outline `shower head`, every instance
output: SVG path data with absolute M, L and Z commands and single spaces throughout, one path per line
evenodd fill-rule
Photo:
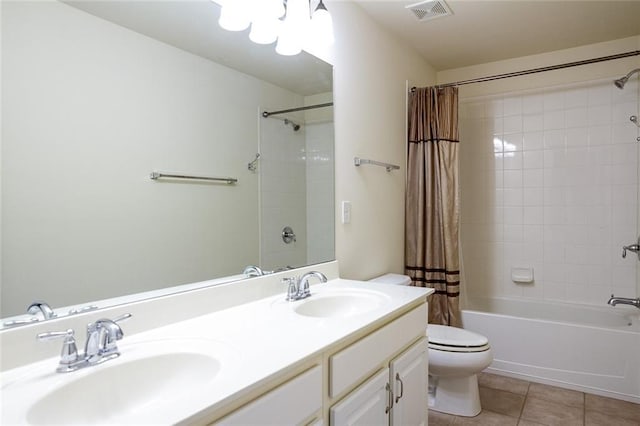
M 298 124 L 297 124 L 290 120 L 286 119 L 284 121 L 285 125 L 291 125 L 291 126 L 295 132 L 299 130 L 301 126 Z
M 640 72 L 640 68 L 637 68 L 628 73 L 627 75 L 618 79 L 614 80 L 614 84 L 617 88 L 622 89 L 623 89 L 628 80 L 634 73 L 639 72 Z

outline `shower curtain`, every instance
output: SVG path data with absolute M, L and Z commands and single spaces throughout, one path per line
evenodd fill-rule
M 410 95 L 409 108 L 409 120 L 405 242 L 405 273 L 411 277 L 412 285 L 434 288 L 435 292 L 429 299 L 429 323 L 457 326 L 461 326 L 459 306 L 460 273 L 459 268 L 458 237 L 459 231 L 458 156 L 459 141 L 458 130 L 458 87 L 435 88 L 437 87 L 416 88 Z

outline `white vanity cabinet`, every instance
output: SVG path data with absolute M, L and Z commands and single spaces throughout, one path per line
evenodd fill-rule
M 330 409 L 330 425 L 359 425 L 386 426 L 389 422 L 389 369 L 385 368 Z
M 391 419 L 390 425 L 427 425 L 428 375 L 428 343 L 426 338 L 423 338 L 391 362 L 389 383 L 393 383 L 392 389 L 393 393 L 393 404 L 390 411 Z
M 336 397 L 336 403 L 330 408 L 329 423 L 334 426 L 353 425 L 427 425 L 427 341 L 425 337 L 426 321 L 426 305 L 422 305 L 340 351 L 329 358 L 329 397 Z M 408 348 L 399 354 L 396 353 L 402 348 Z
M 220 421 L 214 424 L 219 425 L 236 425 L 240 426 L 253 425 L 303 425 L 320 421 L 323 401 L 322 394 L 322 366 L 315 366 L 242 407 Z
M 248 401 L 212 424 L 219 425 L 261 425 L 298 426 L 393 425 L 427 425 L 427 341 L 425 337 L 427 304 L 413 304 L 412 309 L 391 317 L 379 325 L 364 329 L 339 343 L 327 347 L 316 355 L 315 360 L 304 361 L 297 373 L 265 385 L 266 391 L 260 392 L 259 386 L 244 397 Z
M 330 424 L 335 426 L 352 425 L 427 425 L 427 349 L 426 338 L 417 342 L 390 363 L 389 367 L 384 368 L 331 408 L 330 413 Z

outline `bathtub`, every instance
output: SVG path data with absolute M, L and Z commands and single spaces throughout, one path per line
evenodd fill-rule
M 631 306 L 596 307 L 506 299 L 469 299 L 462 311 L 462 319 L 464 328 L 484 335 L 488 338 L 494 354 L 494 361 L 487 370 L 489 372 L 615 398 L 640 403 L 640 310 Z

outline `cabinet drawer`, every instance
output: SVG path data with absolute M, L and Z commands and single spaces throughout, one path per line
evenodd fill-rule
M 425 334 L 427 319 L 427 305 L 423 304 L 387 325 L 360 340 L 329 358 L 330 378 L 329 391 L 331 397 L 335 397 L 376 370 L 387 359 L 401 348 L 407 345 L 417 337 Z
M 322 370 L 320 366 L 316 366 L 242 407 L 223 419 L 217 424 L 224 425 L 299 425 L 322 408 Z

